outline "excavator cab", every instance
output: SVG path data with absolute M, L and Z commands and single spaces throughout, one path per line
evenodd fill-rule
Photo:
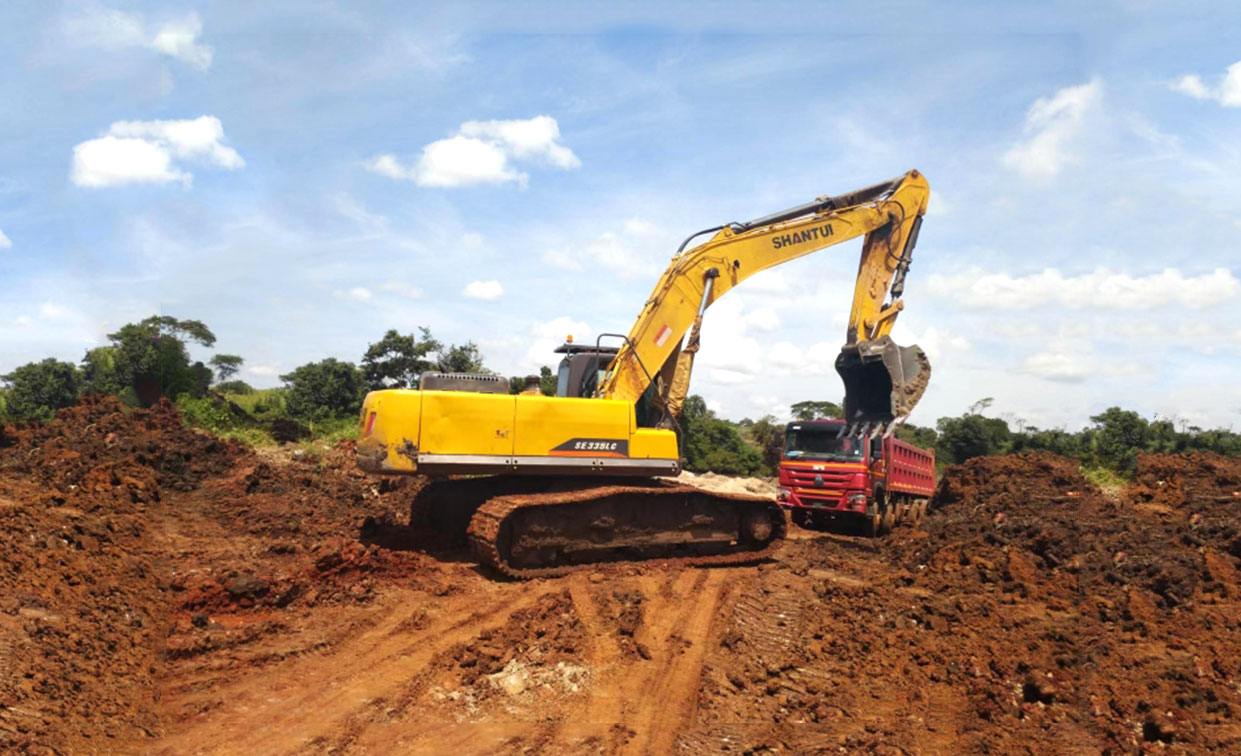
M 908 417 L 926 390 L 930 375 L 930 363 L 924 351 L 916 345 L 904 347 L 898 345 L 887 336 L 856 344 L 846 345 L 838 356 L 835 366 L 845 386 L 845 402 L 844 411 L 848 433 L 856 435 L 884 435 Z
M 576 344 L 571 341 L 567 341 L 553 351 L 564 356 L 559 365 L 557 375 L 557 396 L 566 397 L 593 397 L 599 382 L 618 352 L 617 347 Z

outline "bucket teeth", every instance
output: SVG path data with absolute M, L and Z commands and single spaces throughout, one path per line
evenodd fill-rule
M 844 347 L 836 361 L 836 368 L 845 385 L 845 404 L 844 411 L 848 435 L 877 437 L 890 435 L 899 424 L 907 418 L 926 390 L 930 374 L 930 364 L 924 352 L 916 345 L 901 347 L 886 336 L 870 341 Z

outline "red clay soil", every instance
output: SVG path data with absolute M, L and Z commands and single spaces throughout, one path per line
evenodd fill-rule
M 509 583 L 479 570 L 456 542 L 407 519 L 420 479 L 373 479 L 355 470 L 349 443 L 313 454 L 261 454 L 185 429 L 170 406 L 138 411 L 95 400 L 40 428 L 8 428 L 0 458 L 0 750 L 301 753 L 454 752 L 469 753 L 925 752 L 1236 751 L 1241 745 L 1241 530 L 1231 461 L 1197 456 L 1140 459 L 1137 481 L 1116 501 L 1104 497 L 1066 460 L 1043 454 L 981 459 L 945 471 L 937 505 L 921 530 L 900 529 L 881 541 L 794 528 L 784 549 L 768 564 L 718 569 L 619 564 L 552 579 Z

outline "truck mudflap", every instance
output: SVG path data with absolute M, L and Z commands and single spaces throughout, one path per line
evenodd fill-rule
M 835 366 L 845 386 L 845 434 L 877 436 L 885 435 L 907 418 L 926 391 L 931 373 L 930 364 L 925 352 L 917 345 L 899 346 L 887 335 L 873 340 L 844 347 L 838 356 Z

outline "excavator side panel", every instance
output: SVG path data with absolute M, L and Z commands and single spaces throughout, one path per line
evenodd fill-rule
M 421 434 L 418 446 L 418 454 L 507 456 L 513 453 L 515 433 L 515 396 L 447 391 L 423 391 Z
M 358 464 L 368 471 L 382 473 L 468 474 L 503 473 L 554 475 L 584 474 L 626 476 L 675 475 L 679 470 L 679 452 L 674 431 L 636 427 L 633 404 L 618 400 L 485 394 L 471 392 L 386 390 L 369 393 L 363 405 L 361 436 L 357 445 Z
M 516 397 L 516 435 L 514 453 L 520 456 L 604 456 L 627 457 L 633 410 L 631 405 L 624 402 L 583 398 L 553 397 L 527 395 Z

